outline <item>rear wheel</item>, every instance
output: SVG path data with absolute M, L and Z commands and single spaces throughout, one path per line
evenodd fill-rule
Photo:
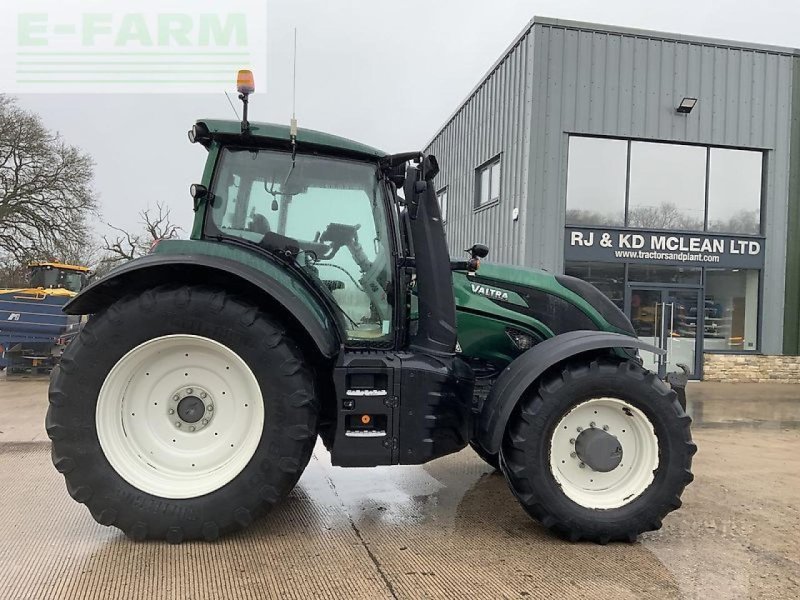
M 547 527 L 573 541 L 583 539 L 603 543 L 618 540 L 634 541 L 641 532 L 660 528 L 664 516 L 681 505 L 680 497 L 685 486 L 692 481 L 691 460 L 696 448 L 691 439 L 690 420 L 680 405 L 674 392 L 652 373 L 631 362 L 618 363 L 606 360 L 566 367 L 560 374 L 545 381 L 523 399 L 510 420 L 501 451 L 501 466 L 512 490 L 527 512 Z
M 119 301 L 93 318 L 67 348 L 51 379 L 47 429 L 53 442 L 52 453 L 55 466 L 64 474 L 70 495 L 87 506 L 98 523 L 117 526 L 134 539 L 166 539 L 171 542 L 202 538 L 211 540 L 249 524 L 290 492 L 308 462 L 316 436 L 317 402 L 312 377 L 297 346 L 268 315 L 218 289 L 202 287 L 161 287 Z

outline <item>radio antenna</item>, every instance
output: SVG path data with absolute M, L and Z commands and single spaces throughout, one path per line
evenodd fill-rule
M 293 67 L 293 87 L 292 110 L 292 119 L 295 120 L 296 98 L 296 85 L 297 63 L 297 29 L 295 26 L 294 33 L 294 44 Z
M 295 26 L 294 31 L 294 45 L 293 68 L 292 115 L 290 123 L 290 138 L 292 146 L 292 160 L 294 165 L 296 153 L 297 123 L 295 109 L 296 111 L 296 85 L 297 63 L 297 29 Z
M 236 117 L 237 121 L 241 120 L 233 102 L 232 101 L 227 91 L 224 91 L 226 97 Z

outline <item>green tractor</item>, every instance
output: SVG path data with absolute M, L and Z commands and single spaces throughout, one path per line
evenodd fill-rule
M 450 259 L 435 192 L 436 158 L 416 152 L 396 156 L 331 134 L 248 121 L 244 121 L 200 120 L 188 135 L 209 152 L 201 183 L 192 186 L 195 218 L 190 240 L 160 242 L 148 256 L 129 262 L 88 286 L 63 309 L 70 315 L 92 315 L 51 376 L 47 422 L 55 467 L 64 475 L 70 496 L 87 506 L 98 523 L 116 526 L 133 539 L 212 540 L 250 525 L 284 498 L 302 475 L 319 435 L 335 467 L 421 464 L 472 446 L 483 459 L 503 472 L 514 495 L 532 517 L 568 540 L 633 541 L 642 532 L 660 528 L 663 516 L 680 506 L 682 490 L 692 479 L 690 422 L 675 390 L 643 367 L 637 351 L 661 352 L 638 339 L 625 315 L 592 284 L 536 270 L 480 263 L 489 249 L 476 243 L 464 261 Z M 239 89 L 245 104 L 252 88 Z

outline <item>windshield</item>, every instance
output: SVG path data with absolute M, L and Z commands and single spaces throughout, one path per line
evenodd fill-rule
M 33 268 L 31 275 L 31 283 L 32 287 L 43 288 L 63 288 L 75 292 L 79 292 L 83 286 L 85 275 L 81 272 L 68 270 L 47 266 Z
M 237 238 L 289 256 L 328 293 L 346 316 L 348 338 L 363 340 L 387 338 L 391 319 L 391 246 L 389 241 L 382 185 L 375 164 L 298 154 L 293 161 L 291 154 L 275 151 L 225 148 L 222 153 L 212 188 L 213 200 L 206 228 L 208 234 Z

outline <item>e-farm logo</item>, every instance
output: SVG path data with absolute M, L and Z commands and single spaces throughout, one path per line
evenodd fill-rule
M 266 69 L 266 2 L 262 0 L 227 0 L 223 3 L 206 0 L 117 0 L 105 2 L 91 2 L 71 0 L 31 0 L 6 7 L 12 13 L 0 23 L 0 90 L 13 93 L 50 92 L 104 93 L 108 92 L 147 93 L 206 92 L 217 93 L 234 86 L 237 70 L 244 68 L 263 73 Z

